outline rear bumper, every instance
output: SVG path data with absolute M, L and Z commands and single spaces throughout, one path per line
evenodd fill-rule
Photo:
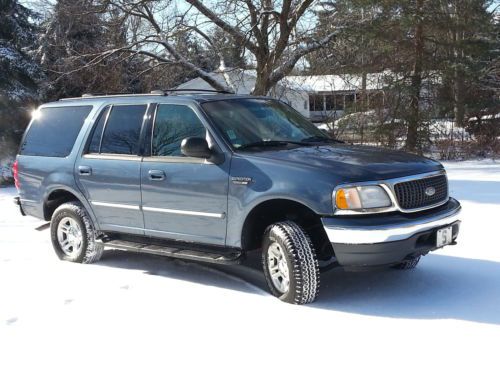
M 453 229 L 453 241 L 457 238 L 460 225 L 460 215 L 461 207 L 458 201 L 451 198 L 445 205 L 429 211 L 412 214 L 394 214 L 347 217 L 330 217 L 322 219 L 325 230 L 332 245 L 339 264 L 345 267 L 359 267 L 389 265 L 400 262 L 405 259 L 428 253 L 430 251 L 437 249 L 436 240 L 436 233 L 438 229 L 451 225 Z

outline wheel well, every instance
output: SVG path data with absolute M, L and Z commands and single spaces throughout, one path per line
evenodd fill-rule
M 50 220 L 54 212 L 61 204 L 66 203 L 72 201 L 80 201 L 75 195 L 65 190 L 59 189 L 50 193 L 46 200 L 45 200 L 43 212 L 44 214 L 44 219 L 48 221 Z
M 300 225 L 309 235 L 314 245 L 319 257 L 323 257 L 330 258 L 333 254 L 333 250 L 323 227 L 320 216 L 303 204 L 291 200 L 283 199 L 274 199 L 260 204 L 253 209 L 247 217 L 244 224 L 242 234 L 242 248 L 245 250 L 251 250 L 261 248 L 262 237 L 267 227 L 272 224 L 280 221 L 289 220 L 293 221 Z

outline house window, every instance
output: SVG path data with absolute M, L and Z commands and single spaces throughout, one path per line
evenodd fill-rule
M 355 95 L 353 94 L 348 94 L 350 95 L 345 95 L 345 107 L 350 107 L 354 104 L 355 100 Z
M 309 100 L 310 111 L 323 111 L 324 109 L 323 105 L 324 103 L 324 99 L 323 95 L 310 95 Z
M 329 94 L 331 95 L 325 95 L 325 108 L 327 111 L 331 111 L 335 110 L 335 99 L 334 95 Z
M 342 94 L 338 95 L 335 95 L 335 109 L 338 110 L 344 110 L 344 95 Z

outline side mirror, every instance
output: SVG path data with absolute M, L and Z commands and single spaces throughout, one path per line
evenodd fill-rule
M 205 138 L 197 137 L 189 137 L 182 140 L 181 145 L 181 150 L 182 154 L 189 157 L 202 158 L 209 159 L 212 155 L 212 151 L 211 151 L 207 142 Z

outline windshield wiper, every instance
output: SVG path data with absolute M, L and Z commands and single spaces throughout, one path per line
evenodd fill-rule
M 240 146 L 236 149 L 240 150 L 257 147 L 275 147 L 286 146 L 287 144 L 291 144 L 305 146 L 309 146 L 310 144 L 306 142 L 293 141 L 283 140 L 269 140 L 267 141 L 259 141 L 246 144 Z
M 310 136 L 312 137 L 308 137 L 301 140 L 301 142 L 316 142 L 335 143 L 342 143 L 344 142 L 335 139 L 324 136 Z

